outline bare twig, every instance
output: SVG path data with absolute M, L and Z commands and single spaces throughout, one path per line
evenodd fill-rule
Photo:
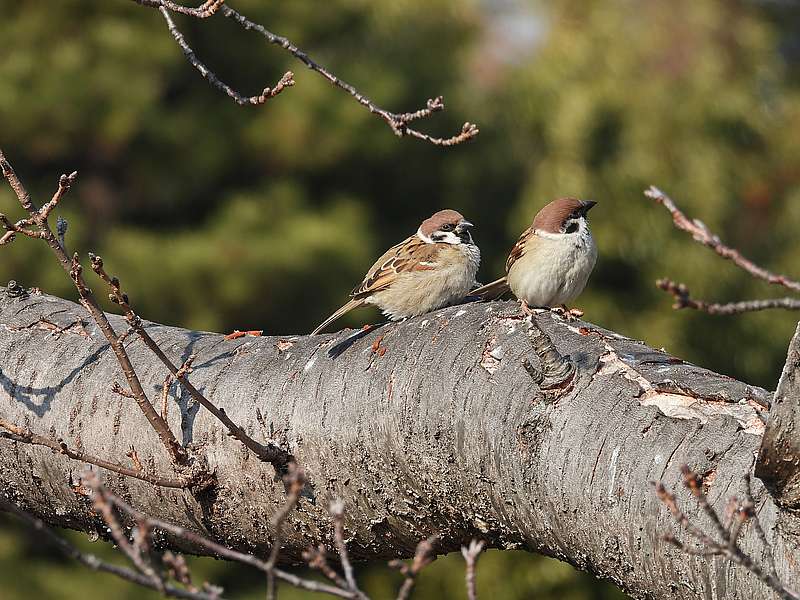
M 186 7 L 167 0 L 131 0 L 143 6 L 158 9 L 166 21 L 169 30 L 189 62 L 214 87 L 222 91 L 240 105 L 260 105 L 294 84 L 293 73 L 288 70 L 274 88 L 267 88 L 258 96 L 248 96 L 241 94 L 220 80 L 218 76 L 199 60 L 171 18 L 169 11 L 202 19 L 208 18 L 219 12 L 224 16 L 233 20 L 246 30 L 254 30 L 263 36 L 269 44 L 280 46 L 298 60 L 332 84 L 347 93 L 368 110 L 383 120 L 398 137 L 410 136 L 438 146 L 449 147 L 466 142 L 479 134 L 479 128 L 474 124 L 466 122 L 459 133 L 445 138 L 435 137 L 410 127 L 411 122 L 429 117 L 433 114 L 444 110 L 444 102 L 441 96 L 429 99 L 424 108 L 412 112 L 393 113 L 380 107 L 350 84 L 342 80 L 314 60 L 285 37 L 272 33 L 263 26 L 250 20 L 230 7 L 222 0 L 208 0 L 196 8 Z
M 105 562 L 91 554 L 85 554 L 55 533 L 41 520 L 20 509 L 0 497 L 0 509 L 13 514 L 24 521 L 36 531 L 41 534 L 61 551 L 65 555 L 76 560 L 90 569 L 109 573 L 128 581 L 152 589 L 157 589 L 153 581 L 147 577 L 137 572 L 127 568 Z M 217 594 L 210 594 L 193 590 L 186 590 L 169 585 L 164 585 L 163 592 L 166 596 L 191 600 L 225 600 Z
M 273 88 L 266 87 L 260 95 L 245 97 L 219 79 L 212 71 L 197 58 L 194 52 L 176 26 L 165 6 L 160 6 L 159 10 L 166 22 L 171 34 L 191 65 L 214 87 L 224 92 L 239 105 L 259 105 L 276 96 L 288 87 L 292 87 L 295 83 L 292 71 L 287 71 Z
M 711 303 L 701 300 L 696 300 L 691 297 L 689 289 L 686 285 L 664 278 L 656 281 L 657 287 L 673 295 L 675 302 L 672 308 L 677 309 L 689 308 L 715 315 L 731 315 L 773 309 L 800 310 L 800 300 L 792 298 L 783 298 L 743 301 L 727 303 Z
M 679 509 L 675 496 L 667 491 L 663 484 L 654 482 L 657 496 L 668 508 L 677 522 L 686 529 L 689 535 L 700 542 L 700 548 L 690 547 L 671 535 L 664 535 L 663 539 L 688 554 L 706 556 L 718 555 L 723 556 L 751 572 L 784 600 L 799 600 L 800 596 L 786 587 L 777 575 L 774 564 L 770 564 L 768 573 L 739 547 L 739 539 L 743 525 L 747 522 L 753 522 L 761 540 L 768 552 L 768 564 L 771 563 L 771 550 L 758 520 L 750 494 L 748 481 L 748 498 L 744 503 L 735 498 L 731 502 L 732 507 L 730 523 L 726 528 L 715 509 L 708 502 L 700 477 L 684 465 L 682 469 L 684 485 L 697 500 L 700 506 L 714 524 L 721 541 L 717 541 L 691 522 L 688 516 Z
M 275 586 L 275 577 L 274 572 L 283 540 L 285 522 L 290 512 L 295 508 L 306 481 L 305 475 L 296 464 L 292 464 L 284 478 L 284 484 L 287 491 L 286 501 L 282 507 L 271 519 L 275 534 L 270 555 L 266 563 L 267 581 L 267 599 L 272 600 L 276 599 Z
M 139 469 L 134 469 L 90 455 L 83 451 L 71 448 L 62 440 L 54 440 L 34 433 L 28 429 L 14 425 L 0 417 L 0 427 L 11 433 L 5 436 L 20 443 L 44 446 L 49 448 L 72 459 L 95 465 L 108 470 L 144 481 L 163 487 L 181 489 L 189 487 L 192 483 L 191 479 L 187 478 L 172 479 L 149 474 Z
M 186 465 L 188 461 L 188 453 L 180 444 L 150 403 L 125 349 L 119 341 L 116 333 L 83 279 L 81 266 L 76 253 L 70 260 L 50 226 L 47 219 L 50 213 L 70 188 L 77 177 L 77 172 L 60 176 L 58 188 L 51 200 L 40 209 L 36 208 L 27 192 L 0 149 L 0 168 L 4 177 L 10 184 L 23 208 L 29 215 L 31 226 L 35 225 L 41 238 L 49 245 L 62 267 L 70 276 L 79 294 L 81 304 L 86 308 L 100 328 L 110 345 L 124 373 L 137 404 L 167 450 L 173 462 L 177 465 Z
M 141 319 L 131 307 L 128 295 L 122 291 L 121 284 L 118 278 L 109 276 L 104 267 L 103 259 L 99 256 L 90 254 L 92 270 L 111 288 L 109 299 L 121 307 L 130 326 L 146 345 L 190 394 L 194 400 L 212 413 L 229 430 L 230 434 L 252 451 L 260 460 L 272 464 L 277 471 L 282 474 L 286 473 L 288 466 L 293 460 L 290 454 L 274 445 L 263 445 L 253 439 L 240 427 L 228 417 L 223 408 L 218 408 L 199 391 L 188 379 L 188 369 L 182 370 L 175 365 L 166 355 L 145 329 Z
M 267 563 L 254 556 L 237 551 L 212 541 L 188 529 L 151 517 L 132 507 L 117 496 L 103 489 L 103 496 L 112 505 L 132 518 L 138 523 L 142 523 L 151 529 L 160 529 L 178 538 L 199 546 L 221 558 L 238 562 L 251 566 L 265 573 L 270 569 Z M 273 567 L 272 571 L 276 579 L 283 581 L 293 586 L 310 591 L 324 593 L 344 598 L 358 598 L 359 596 L 353 591 L 332 586 L 312 580 L 305 579 L 277 568 Z M 95 473 L 90 471 L 83 475 L 82 480 L 93 493 L 102 488 L 99 478 Z
M 689 219 L 675 204 L 673 200 L 655 186 L 652 186 L 644 192 L 646 196 L 661 204 L 671 213 L 673 221 L 676 227 L 692 235 L 694 240 L 710 248 L 720 256 L 731 261 L 739 267 L 755 277 L 776 285 L 780 285 L 795 292 L 800 293 L 800 281 L 793 280 L 784 275 L 773 273 L 757 265 L 743 256 L 739 251 L 724 244 L 704 223 L 697 219 Z
M 325 546 L 321 543 L 317 548 L 310 547 L 302 553 L 303 558 L 311 568 L 319 571 L 337 586 L 343 589 L 347 589 L 349 584 L 331 567 L 327 560 L 327 554 Z
M 102 517 L 108 526 L 110 533 L 116 544 L 131 561 L 137 569 L 153 583 L 153 587 L 163 592 L 164 588 L 164 582 L 158 574 L 147 562 L 142 554 L 140 544 L 132 545 L 128 540 L 114 512 L 113 504 L 109 499 L 110 494 L 99 484 L 99 478 L 93 474 L 92 476 L 83 478 L 89 485 L 92 490 L 93 507 Z M 143 520 L 138 523 L 140 529 L 146 528 L 149 536 L 150 525 Z
M 398 592 L 395 600 L 407 600 L 416 584 L 417 577 L 420 571 L 430 564 L 436 557 L 433 544 L 437 538 L 432 537 L 422 541 L 417 546 L 414 557 L 410 565 L 400 560 L 394 560 L 389 563 L 389 566 L 398 570 L 406 577 Z
M 398 114 L 392 113 L 378 106 L 368 98 L 359 92 L 355 87 L 339 78 L 315 61 L 306 53 L 301 50 L 285 37 L 277 35 L 269 31 L 261 25 L 251 21 L 230 7 L 226 5 L 221 8 L 221 12 L 225 17 L 234 19 L 238 23 L 246 30 L 254 30 L 261 34 L 270 44 L 278 45 L 286 50 L 312 70 L 320 75 L 333 85 L 343 90 L 353 97 L 357 102 L 385 121 L 396 135 L 400 136 L 409 135 L 436 145 L 449 146 L 460 144 L 478 135 L 479 131 L 477 126 L 468 122 L 464 124 L 460 133 L 449 138 L 435 138 L 409 127 L 409 123 L 415 120 L 429 116 L 444 109 L 444 102 L 441 96 L 427 101 L 426 108 L 414 112 Z
M 461 551 L 466 563 L 466 571 L 465 575 L 468 600 L 477 600 L 476 583 L 476 576 L 475 578 L 477 560 L 484 547 L 483 541 L 472 540 L 468 546 L 462 546 Z
M 205 0 L 198 8 L 187 7 L 173 2 L 169 0 L 133 0 L 141 5 L 156 8 L 165 8 L 171 11 L 201 19 L 204 19 L 214 15 L 224 4 L 225 0 Z
M 339 555 L 348 589 L 358 598 L 367 598 L 359 589 L 356 581 L 344 538 L 344 505 L 342 501 L 336 500 L 330 504 L 329 510 L 334 522 L 334 541 Z

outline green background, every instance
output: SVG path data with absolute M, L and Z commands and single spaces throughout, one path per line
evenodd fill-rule
M 337 307 L 383 249 L 414 231 L 420 220 L 441 207 L 456 208 L 475 224 L 474 235 L 483 252 L 482 281 L 499 275 L 509 248 L 540 206 L 557 196 L 574 195 L 599 201 L 591 216 L 600 251 L 598 266 L 579 304 L 592 321 L 721 372 L 770 388 L 774 387 L 797 316 L 783 311 L 724 318 L 670 310 L 671 299 L 653 287 L 655 278 L 666 275 L 687 283 L 696 296 L 719 301 L 781 295 L 783 291 L 754 280 L 673 229 L 667 212 L 642 196 L 642 190 L 654 183 L 744 253 L 773 270 L 798 275 L 796 230 L 800 221 L 800 8 L 796 2 L 727 0 L 541 0 L 293 0 L 289 2 L 230 0 L 234 7 L 290 39 L 386 109 L 400 112 L 420 108 L 430 96 L 444 94 L 447 110 L 417 125 L 437 135 L 451 135 L 467 120 L 479 124 L 482 133 L 472 142 L 449 150 L 394 136 L 386 125 L 282 51 L 218 16 L 203 22 L 174 17 L 197 53 L 222 79 L 253 95 L 292 68 L 298 84 L 262 107 L 241 107 L 208 85 L 185 60 L 157 12 L 126 1 L 0 2 L 0 145 L 39 202 L 51 197 L 60 172 L 80 171 L 78 183 L 57 212 L 69 220 L 69 249 L 101 253 L 144 318 L 200 330 L 260 329 L 279 335 L 307 332 Z M 0 530 L 0 586 L 4 598 L 144 598 L 142 591 L 66 562 L 5 519 Z M 618 593 L 559 563 L 526 554 L 490 552 L 481 559 L 479 589 L 498 598 L 617 598 Z M 21 238 L 0 251 L 0 282 L 12 279 L 71 299 L 76 293 L 43 244 Z M 422 580 L 417 598 L 463 598 L 462 559 L 453 555 L 435 563 Z M 237 598 L 263 597 L 261 576 L 220 562 L 200 560 L 197 572 L 225 586 Z M 384 598 L 397 576 L 375 564 L 361 571 L 367 588 Z M 7 187 L 0 188 L 0 210 L 15 219 L 22 215 Z M 376 320 L 377 314 L 364 310 L 349 314 L 341 326 Z

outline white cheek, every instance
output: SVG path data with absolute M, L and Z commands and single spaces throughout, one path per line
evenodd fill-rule
M 457 234 L 453 232 L 446 232 L 445 236 L 441 241 L 445 243 L 456 245 L 463 243 L 461 239 Z

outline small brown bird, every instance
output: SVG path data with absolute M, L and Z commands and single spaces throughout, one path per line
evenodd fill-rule
M 475 286 L 475 278 L 480 262 L 480 250 L 473 242 L 469 229 L 473 226 L 456 210 L 444 209 L 422 222 L 416 233 L 388 250 L 369 270 L 361 284 L 350 293 L 352 299 L 336 311 L 311 333 L 316 334 L 334 321 L 350 311 L 365 304 L 374 304 L 391 320 L 398 320 L 423 314 L 448 305 L 461 299 Z
M 581 294 L 595 265 L 598 252 L 588 224 L 587 213 L 597 202 L 572 198 L 561 198 L 549 203 L 537 213 L 531 226 L 524 231 L 511 251 L 506 264 L 506 276 L 475 290 L 470 294 L 486 299 L 497 298 L 510 289 L 523 303 L 523 307 L 548 307 L 565 306 Z

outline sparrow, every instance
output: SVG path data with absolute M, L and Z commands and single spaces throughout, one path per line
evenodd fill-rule
M 587 213 L 597 202 L 566 197 L 554 200 L 542 208 L 536 215 L 531 225 L 521 235 L 509 254 L 506 264 L 506 276 L 473 291 L 469 295 L 487 299 L 497 298 L 510 289 L 523 304 L 523 309 L 530 307 L 565 307 L 581 294 L 596 263 L 598 252 L 588 224 Z M 567 311 L 577 315 L 581 311 Z
M 480 262 L 480 250 L 474 243 L 470 233 L 471 223 L 455 210 L 446 209 L 438 212 L 422 222 L 416 233 L 386 251 L 369 270 L 362 281 L 350 294 L 351 299 L 318 326 L 311 334 L 316 334 L 333 322 L 352 310 L 365 304 L 375 305 L 393 322 L 429 312 L 463 299 L 476 284 L 475 278 Z

